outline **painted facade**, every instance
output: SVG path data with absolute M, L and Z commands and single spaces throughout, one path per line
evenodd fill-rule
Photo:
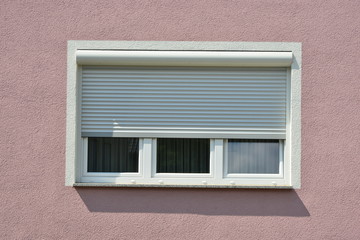
M 0 3 L 1 69 L 0 80 L 0 133 L 0 239 L 359 239 L 360 203 L 359 173 L 360 139 L 360 72 L 359 68 L 360 30 L 359 1 L 265 1 L 87 1 L 68 2 L 58 1 L 7 1 Z M 209 41 L 302 42 L 302 132 L 301 189 L 294 190 L 254 189 L 120 188 L 86 188 L 65 186 L 65 165 L 67 46 L 67 40 L 175 41 Z

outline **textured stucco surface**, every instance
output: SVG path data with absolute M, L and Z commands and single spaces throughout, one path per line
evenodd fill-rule
M 145 1 L 35 1 L 1 1 L 0 6 L 0 134 L 0 239 L 360 239 L 360 177 L 360 57 L 360 5 L 359 1 L 252 1 Z M 302 188 L 298 190 L 202 189 L 102 188 L 73 188 L 64 186 L 65 158 L 66 64 L 67 40 L 241 41 L 273 41 L 302 42 L 303 52 L 302 97 Z

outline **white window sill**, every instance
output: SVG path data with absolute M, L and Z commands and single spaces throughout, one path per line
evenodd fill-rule
M 135 187 L 142 188 L 146 187 L 157 188 L 236 188 L 257 189 L 293 189 L 293 186 L 281 185 L 248 185 L 208 185 L 210 184 L 204 185 L 172 185 L 166 184 L 168 185 L 162 184 L 127 184 L 105 183 L 75 183 L 74 182 L 73 187 L 112 187 L 110 188 L 117 187 Z

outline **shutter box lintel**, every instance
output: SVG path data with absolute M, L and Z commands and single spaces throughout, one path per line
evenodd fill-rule
M 293 54 L 291 51 L 277 52 L 267 52 L 231 51 L 146 51 L 138 50 L 140 51 L 102 50 L 76 50 L 76 60 L 78 65 L 100 65 L 153 66 L 188 66 L 217 67 L 287 67 L 291 66 L 293 59 Z

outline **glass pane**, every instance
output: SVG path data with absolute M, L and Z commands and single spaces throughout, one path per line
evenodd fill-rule
M 139 138 L 100 138 L 88 138 L 88 172 L 138 172 L 139 146 Z
M 210 139 L 182 139 L 164 138 L 162 139 L 157 139 L 157 173 L 209 173 L 210 153 Z
M 262 174 L 279 174 L 279 158 L 280 160 L 279 144 L 280 144 L 279 140 L 243 140 L 237 139 L 235 140 L 228 140 L 228 173 L 246 173 L 250 174 L 255 173 Z

